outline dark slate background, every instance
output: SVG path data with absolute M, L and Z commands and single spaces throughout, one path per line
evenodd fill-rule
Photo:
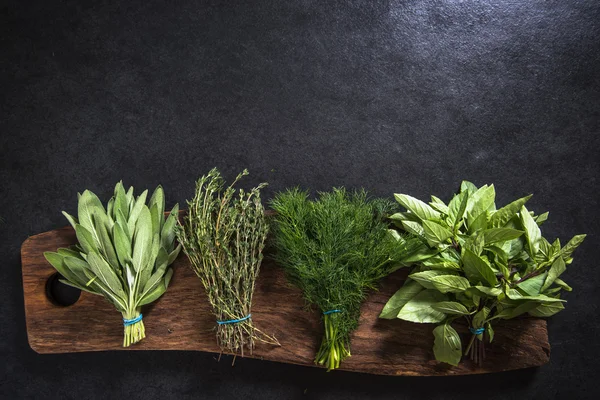
M 426 398 L 477 399 L 536 398 L 597 398 L 598 340 L 598 191 L 597 186 L 600 109 L 600 7 L 595 0 L 527 1 L 239 1 L 110 1 L 88 2 L 65 0 L 3 3 L 0 7 L 0 176 L 1 254 L 0 391 L 2 398 L 220 398 L 299 399 Z M 59 211 L 76 209 L 76 192 L 89 188 L 107 200 L 115 182 L 121 179 L 139 189 L 164 184 L 168 207 L 191 196 L 195 179 L 215 165 L 231 178 L 245 166 L 252 172 L 245 185 L 270 182 L 265 198 L 291 185 L 323 190 L 339 185 L 366 188 L 383 197 L 399 191 L 423 198 L 432 192 L 447 200 L 463 179 L 496 184 L 499 205 L 533 192 L 530 208 L 537 212 L 552 211 L 543 233 L 565 241 L 577 232 L 590 234 L 564 278 L 574 287 L 566 310 L 550 321 L 551 363 L 538 369 L 483 376 L 443 378 L 381 377 L 240 359 L 232 369 L 228 362 L 217 363 L 210 354 L 186 352 L 122 352 L 41 356 L 28 347 L 24 317 L 19 249 L 27 236 L 67 225 Z

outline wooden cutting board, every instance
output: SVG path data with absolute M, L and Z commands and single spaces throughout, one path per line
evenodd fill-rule
M 123 332 L 121 314 L 100 296 L 83 292 L 76 303 L 67 307 L 54 304 L 46 293 L 46 284 L 55 271 L 43 256 L 43 251 L 51 251 L 77 243 L 71 226 L 29 237 L 22 245 L 22 272 L 28 340 L 32 349 L 39 353 L 61 353 L 114 350 L 185 350 L 219 353 L 214 330 L 215 322 L 200 282 L 192 271 L 183 251 L 174 264 L 174 274 L 168 291 L 157 302 L 143 308 L 147 338 L 126 349 L 122 348 Z M 370 295 L 363 305 L 359 328 L 353 334 L 351 348 L 352 356 L 342 363 L 341 370 L 387 375 L 408 375 L 419 376 L 479 374 L 540 366 L 549 361 L 550 349 L 545 319 L 527 318 L 499 322 L 496 326 L 494 342 L 486 347 L 486 360 L 481 368 L 466 359 L 457 368 L 435 362 L 432 350 L 433 340 L 432 324 L 418 324 L 397 320 L 379 320 L 378 316 L 388 298 L 400 287 L 406 276 L 406 270 L 401 270 L 382 281 L 380 291 Z M 313 359 L 320 342 L 323 329 L 318 312 L 307 310 L 299 290 L 288 284 L 280 268 L 270 261 L 264 261 L 256 287 L 252 316 L 258 329 L 276 336 L 281 347 L 259 343 L 250 357 L 279 362 L 309 366 L 315 366 Z M 468 337 L 466 325 L 457 329 L 464 339 Z

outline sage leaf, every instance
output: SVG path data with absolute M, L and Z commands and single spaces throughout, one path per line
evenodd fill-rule
M 175 233 L 174 229 L 177 222 L 179 210 L 178 204 L 176 204 L 171 211 L 169 216 L 166 220 L 163 226 L 161 233 L 161 245 L 166 249 L 172 249 L 175 237 Z
M 137 220 L 134 237 L 134 241 L 132 262 L 136 272 L 145 267 L 149 258 L 153 237 L 152 232 L 152 218 L 147 207 L 144 205 Z
M 144 190 L 136 200 L 128 218 L 127 225 L 129 232 L 135 232 L 135 225 L 142 209 L 145 204 L 148 192 L 148 190 Z
M 113 235 L 115 242 L 115 247 L 116 251 L 120 264 L 124 267 L 128 264 L 132 262 L 132 245 L 131 240 L 125 232 L 121 224 L 116 222 L 113 227 Z
M 74 217 L 64 211 L 62 211 L 62 213 L 67 219 L 72 227 L 75 229 L 78 222 L 77 221 Z
M 163 187 L 159 185 L 155 190 L 150 199 L 149 204 L 149 209 L 155 213 L 154 218 L 159 221 L 159 225 L 154 229 L 160 231 L 164 223 L 165 200 L 164 195 Z M 156 204 L 156 209 L 151 208 Z

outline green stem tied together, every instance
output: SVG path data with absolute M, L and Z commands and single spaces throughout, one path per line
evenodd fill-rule
M 326 366 L 328 371 L 339 368 L 340 364 L 343 360 L 351 355 L 349 345 L 349 339 L 342 334 L 341 333 L 338 326 L 339 325 L 340 317 L 338 313 L 324 314 L 324 318 L 325 334 L 319 350 L 315 359 L 315 364 Z
M 146 337 L 145 332 L 145 327 L 143 322 L 141 312 L 140 314 L 139 310 L 132 313 L 123 313 L 124 329 L 124 336 L 123 347 L 127 347 L 140 341 Z

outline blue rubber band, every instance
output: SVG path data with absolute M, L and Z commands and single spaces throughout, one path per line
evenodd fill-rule
M 472 334 L 476 335 L 483 334 L 485 332 L 485 328 L 483 327 L 482 327 L 475 329 L 471 327 L 469 329 Z
M 229 324 L 230 324 L 242 322 L 250 318 L 251 318 L 251 314 L 249 314 L 243 318 L 230 320 L 220 321 L 216 321 L 218 325 Z
M 141 313 L 139 316 L 133 319 L 123 319 L 124 326 L 127 326 L 132 325 L 142 320 L 143 316 Z
M 323 312 L 323 315 L 328 315 L 334 313 L 338 313 L 342 312 L 342 310 L 336 309 L 332 310 L 328 310 L 330 311 Z

